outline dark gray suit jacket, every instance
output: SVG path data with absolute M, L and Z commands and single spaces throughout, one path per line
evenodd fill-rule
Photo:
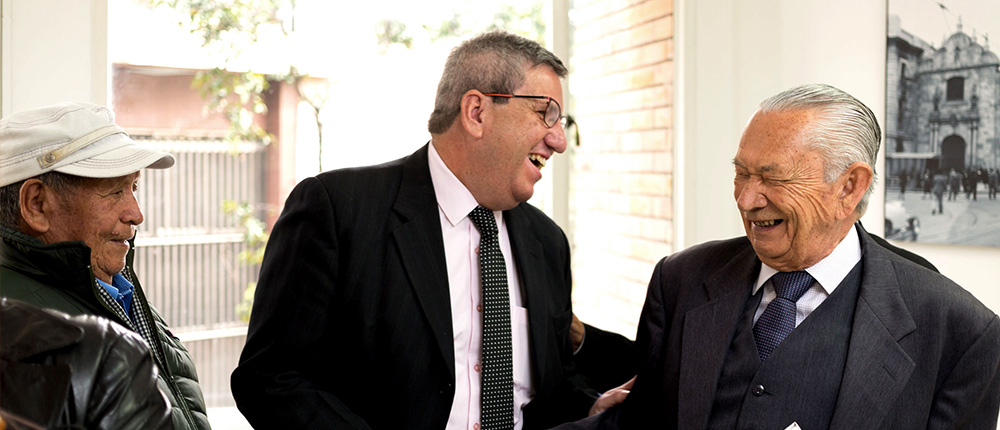
M 425 146 L 408 157 L 379 166 L 331 171 L 303 181 L 292 191 L 270 237 L 260 275 L 246 345 L 232 379 L 233 393 L 241 412 L 255 428 L 444 429 L 451 408 L 455 389 L 453 335 L 446 261 L 438 209 Z M 528 311 L 534 398 L 525 410 L 525 429 L 550 426 L 585 416 L 597 393 L 588 390 L 573 369 L 569 329 L 572 317 L 569 243 L 560 228 L 544 214 L 527 203 L 503 212 Z
M 1000 319 L 970 294 L 945 277 L 913 263 L 876 244 L 861 229 L 862 279 L 853 321 L 847 359 L 831 425 L 835 429 L 896 429 L 995 428 L 1000 404 Z M 636 349 L 642 361 L 635 386 L 624 403 L 597 416 L 560 428 L 646 428 L 652 423 L 663 423 L 663 428 L 702 429 L 707 424 L 720 374 L 736 325 L 749 296 L 760 263 L 746 237 L 703 244 L 664 258 L 656 267 L 651 280 L 638 331 Z M 777 413 L 772 428 L 782 429 L 790 423 Z

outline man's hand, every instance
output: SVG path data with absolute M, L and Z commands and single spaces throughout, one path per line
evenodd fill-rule
M 574 354 L 578 351 L 584 339 L 585 333 L 585 329 L 584 325 L 577 317 L 574 312 L 570 328 L 570 335 L 572 343 Z
M 602 412 L 607 409 L 619 404 L 623 402 L 629 393 L 637 377 L 635 376 L 624 384 L 608 391 L 604 393 L 595 401 L 590 410 L 588 416 L 592 416 Z

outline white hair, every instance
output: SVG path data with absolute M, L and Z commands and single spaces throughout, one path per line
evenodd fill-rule
M 824 161 L 825 180 L 829 183 L 834 181 L 855 162 L 863 162 L 871 167 L 873 175 L 872 181 L 855 210 L 859 216 L 864 214 L 871 194 L 875 187 L 877 180 L 875 165 L 881 138 L 881 132 L 876 117 L 867 106 L 849 94 L 832 86 L 824 84 L 808 84 L 786 90 L 761 102 L 759 113 L 800 109 L 810 109 L 817 113 L 820 119 L 811 127 L 805 131 L 807 144 L 812 148 L 819 151 Z

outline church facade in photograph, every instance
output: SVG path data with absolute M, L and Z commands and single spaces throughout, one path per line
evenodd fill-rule
M 905 168 L 911 179 L 928 172 L 942 171 L 972 172 L 1000 168 L 1000 58 L 990 49 L 988 37 L 965 34 L 961 25 L 937 47 L 907 32 L 894 15 L 890 18 L 887 42 L 887 115 L 884 123 L 888 182 L 893 183 Z

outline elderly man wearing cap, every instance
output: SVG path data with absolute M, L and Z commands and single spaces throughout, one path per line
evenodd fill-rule
M 149 345 L 159 371 L 157 385 L 172 404 L 174 425 L 178 429 L 209 429 L 203 397 L 190 354 L 169 331 L 161 316 L 149 305 L 131 265 L 133 252 L 130 240 L 144 218 L 135 195 L 141 168 L 170 168 L 175 161 L 171 154 L 140 147 L 114 122 L 113 112 L 104 107 L 82 103 L 64 103 L 13 114 L 0 122 L 0 295 L 74 315 L 91 314 L 105 317 L 137 332 Z

